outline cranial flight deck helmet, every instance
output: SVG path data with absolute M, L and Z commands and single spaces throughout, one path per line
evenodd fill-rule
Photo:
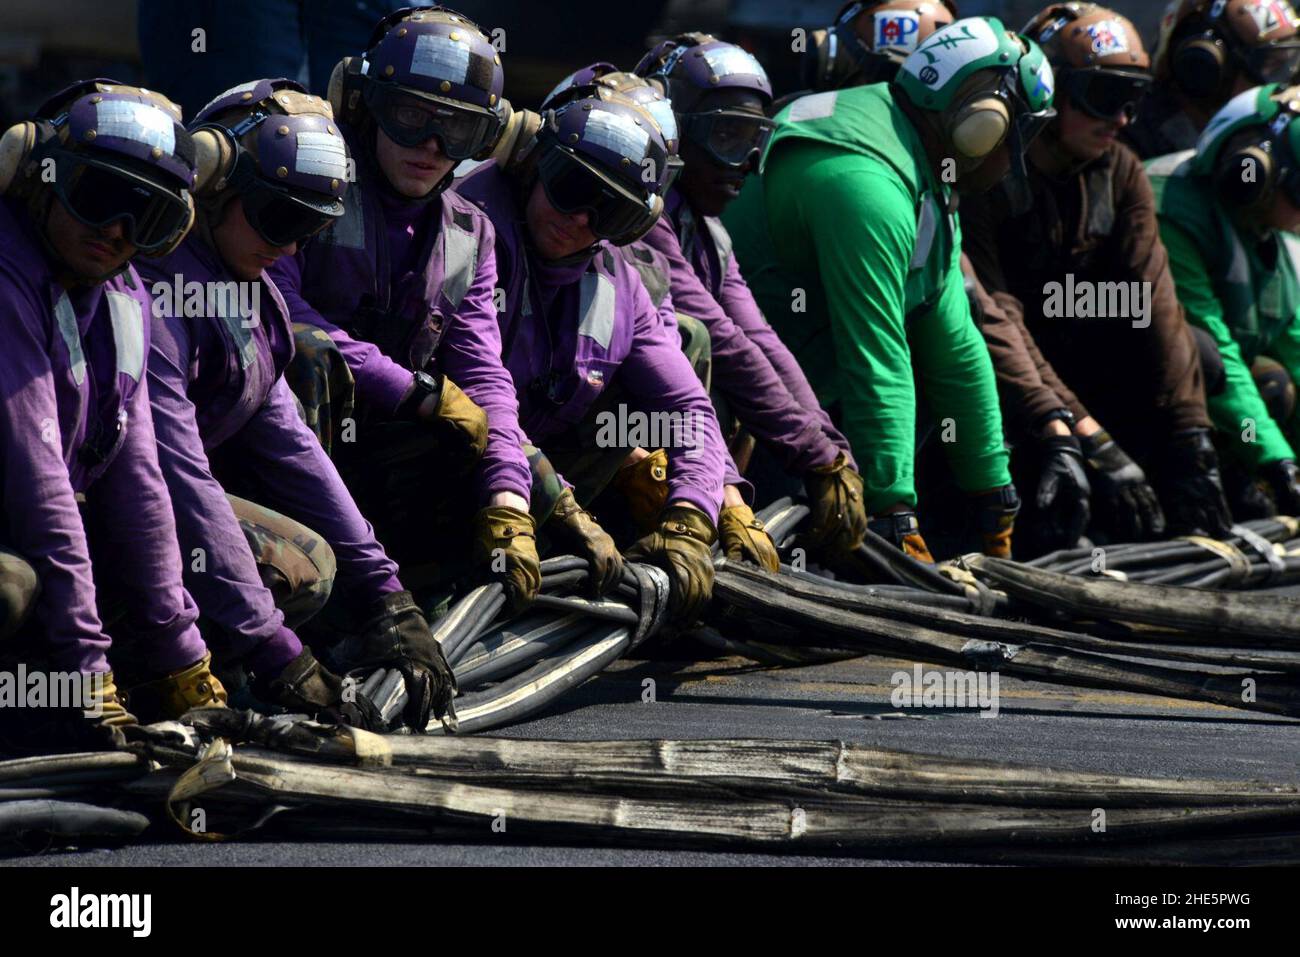
M 206 185 L 197 194 L 206 229 L 217 222 L 226 203 L 238 195 L 250 224 L 269 245 L 280 247 L 304 241 L 344 213 L 343 201 L 350 172 L 346 145 L 327 102 L 307 93 L 298 83 L 285 79 L 262 79 L 238 86 L 219 95 L 199 112 L 190 125 Z
M 126 239 L 144 255 L 163 256 L 175 248 L 184 237 L 195 216 L 191 193 L 197 178 L 194 143 L 180 122 L 181 109 L 160 94 L 104 78 L 76 83 L 45 101 L 32 120 L 15 124 L 0 139 L 0 191 L 23 201 L 42 235 L 51 202 L 57 198 L 72 216 L 88 226 L 103 227 L 120 220 L 124 223 Z

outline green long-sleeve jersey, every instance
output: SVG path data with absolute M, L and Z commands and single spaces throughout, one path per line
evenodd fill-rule
M 1010 483 L 993 367 L 983 339 L 972 321 L 959 264 L 960 230 L 952 209 L 950 186 L 935 179 L 920 138 L 884 83 L 803 97 L 781 111 L 760 177 L 751 180 L 724 216 L 740 266 L 766 317 L 797 357 L 824 404 L 840 403 L 843 430 L 863 471 L 868 509 L 874 512 L 898 502 L 915 505 L 914 454 L 919 393 L 961 488 L 975 493 Z
M 1266 355 L 1279 361 L 1294 379 L 1300 376 L 1300 237 L 1278 231 L 1261 238 L 1247 236 L 1219 203 L 1207 178 L 1192 173 L 1192 150 L 1152 160 L 1147 167 L 1156 197 L 1161 233 L 1180 301 L 1190 322 L 1206 330 L 1216 342 L 1226 371 L 1226 388 L 1206 401 L 1213 422 L 1230 440 L 1229 448 L 1241 461 L 1252 467 L 1297 456 L 1282 426 L 1271 418 L 1249 368 L 1257 356 Z

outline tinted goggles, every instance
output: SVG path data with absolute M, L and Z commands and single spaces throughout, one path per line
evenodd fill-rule
M 437 138 L 440 150 L 449 158 L 458 161 L 468 159 L 493 145 L 498 137 L 501 126 L 500 117 L 488 111 L 454 104 L 448 101 L 420 98 L 372 81 L 366 86 L 365 101 L 373 117 L 387 136 L 402 147 L 415 148 Z
M 681 135 L 710 155 L 714 161 L 725 167 L 739 169 L 747 165 L 756 152 L 760 156 L 774 132 L 774 122 L 767 117 L 747 112 L 724 110 L 683 114 L 678 116 Z
M 54 192 L 72 216 L 84 224 L 93 227 L 103 227 L 123 219 L 126 240 L 143 253 L 166 246 L 189 226 L 192 211 L 185 198 L 143 177 L 89 158 L 60 151 L 55 160 Z
M 1131 121 L 1136 115 L 1140 103 L 1150 88 L 1151 79 L 1148 75 L 1122 72 L 1112 69 L 1099 68 L 1067 71 L 1062 82 L 1072 103 L 1091 116 L 1101 119 L 1114 119 L 1122 115 Z
M 259 178 L 253 178 L 239 189 L 246 220 L 264 241 L 277 248 L 304 242 L 343 214 L 342 202 L 330 200 L 320 202 L 298 197 Z
M 538 163 L 538 175 L 548 200 L 556 210 L 568 214 L 586 211 L 589 215 L 588 228 L 599 238 L 613 240 L 638 235 L 654 223 L 655 215 L 652 205 L 612 182 L 560 145 L 553 144 L 542 153 Z
M 1259 84 L 1275 83 L 1290 84 L 1300 68 L 1300 42 L 1287 41 L 1266 44 L 1242 51 L 1237 54 L 1247 73 Z

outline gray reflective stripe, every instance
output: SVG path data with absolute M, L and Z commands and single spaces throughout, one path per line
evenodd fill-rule
M 580 291 L 581 319 L 578 330 L 579 335 L 594 339 L 603 348 L 608 348 L 611 341 L 615 320 L 615 289 L 611 280 L 598 273 L 587 273 L 582 277 Z
M 139 382 L 143 373 L 144 359 L 144 325 L 142 305 L 139 301 L 127 294 L 109 290 L 106 294 L 113 333 L 117 360 L 117 371 Z
M 923 267 L 930 253 L 937 229 L 939 218 L 938 204 L 932 193 L 927 193 L 924 197 L 918 219 L 916 236 L 913 253 L 908 270 L 915 270 Z
M 365 219 L 359 189 L 353 184 L 349 184 L 344 196 L 344 215 L 321 234 L 320 240 L 345 248 L 363 249 L 365 245 Z
M 453 307 L 459 307 L 473 281 L 477 266 L 477 242 L 474 233 L 462 229 L 449 221 L 443 223 L 444 239 L 444 273 L 442 293 Z
M 62 292 L 55 303 L 54 310 L 56 321 L 68 352 L 74 382 L 79 386 L 84 382 L 86 371 L 86 364 L 75 313 L 66 292 Z
M 1292 280 L 1300 279 L 1300 236 L 1286 232 L 1278 232 L 1282 245 L 1290 260 L 1292 268 Z
M 1249 287 L 1251 281 L 1249 265 L 1245 249 L 1237 235 L 1235 229 L 1229 228 L 1227 232 L 1230 240 L 1231 255 L 1224 277 L 1227 282 L 1234 284 L 1241 284 Z
M 825 93 L 812 94 L 799 98 L 790 105 L 787 120 L 794 122 L 825 118 L 831 116 L 834 110 L 837 98 L 837 91 L 830 91 Z
M 706 225 L 711 235 L 717 251 L 721 277 L 725 277 L 732 252 L 733 246 L 729 233 L 718 218 L 710 216 L 705 218 Z
M 252 330 L 259 320 L 255 309 L 250 309 L 251 315 L 246 316 L 241 313 L 239 296 L 234 294 L 210 296 L 209 305 L 222 321 L 239 353 L 241 369 L 246 369 L 256 360 L 257 350 Z M 223 284 L 228 287 L 235 286 L 234 282 Z
M 1190 161 L 1195 155 L 1195 149 L 1190 149 L 1159 157 L 1149 162 L 1146 167 L 1149 177 L 1170 176 L 1177 175 L 1181 176 L 1186 175 L 1190 170 Z

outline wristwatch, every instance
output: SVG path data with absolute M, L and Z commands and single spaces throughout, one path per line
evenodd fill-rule
M 399 405 L 396 411 L 396 417 L 401 419 L 416 420 L 420 418 L 419 408 L 427 397 L 433 396 L 437 405 L 442 389 L 443 378 L 441 374 L 434 376 L 422 371 L 418 371 L 413 374 L 414 389 Z

